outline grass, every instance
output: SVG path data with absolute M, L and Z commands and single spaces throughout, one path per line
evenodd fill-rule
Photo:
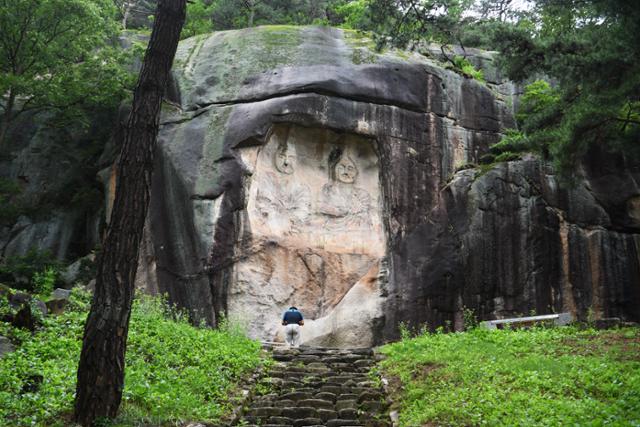
M 120 414 L 112 426 L 153 425 L 175 425 L 188 420 L 216 422 L 229 415 L 239 391 L 238 385 L 261 364 L 260 344 L 246 338 L 242 332 L 232 327 L 225 327 L 220 330 L 193 327 L 184 316 L 172 310 L 160 299 L 144 297 L 135 301 L 132 313 L 127 351 L 126 382 Z M 0 322 L 0 335 L 9 336 L 19 344 L 15 352 L 7 354 L 0 360 L 0 425 L 23 426 L 56 426 L 69 425 L 74 398 L 76 373 L 84 322 L 87 314 L 89 298 L 74 290 L 72 308 L 63 314 L 46 318 L 44 327 L 34 335 L 11 328 L 8 324 Z M 43 379 L 37 390 L 29 390 L 29 384 L 39 375 Z
M 401 426 L 628 426 L 640 426 L 640 328 L 600 331 L 565 328 L 538 328 L 530 330 L 509 330 L 489 331 L 477 329 L 462 333 L 442 334 L 425 334 L 385 346 L 382 350 L 388 357 L 379 367 L 390 382 Z

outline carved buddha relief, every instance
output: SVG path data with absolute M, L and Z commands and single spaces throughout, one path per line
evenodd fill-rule
M 300 232 L 303 225 L 307 222 L 311 208 L 310 191 L 308 186 L 293 178 L 297 162 L 295 148 L 285 141 L 278 144 L 273 157 L 273 162 L 275 169 L 278 173 L 271 171 L 266 172 L 260 187 L 256 195 L 256 208 L 262 223 L 268 225 L 273 232 L 285 235 Z
M 256 148 L 250 156 L 248 147 L 244 156 L 249 167 L 246 182 L 246 216 L 242 215 L 242 241 L 238 246 L 247 254 L 236 262 L 234 280 L 229 292 L 233 297 L 228 308 L 230 315 L 250 321 L 248 328 L 253 337 L 272 340 L 278 325 L 267 320 L 282 307 L 295 301 L 308 301 L 308 306 L 304 307 L 309 319 L 320 319 L 332 312 L 350 290 L 384 255 L 386 247 L 380 219 L 379 168 L 375 150 L 370 141 L 351 134 L 339 134 L 330 130 L 276 125 L 265 144 Z
M 324 226 L 328 229 L 336 231 L 344 230 L 365 229 L 371 227 L 370 211 L 371 207 L 371 197 L 367 191 L 355 185 L 358 174 L 358 170 L 355 163 L 342 148 L 336 147 L 331 152 L 328 159 L 329 182 L 324 185 L 321 192 L 318 205 L 318 211 L 324 218 Z
M 286 141 L 280 143 L 277 148 L 274 157 L 274 164 L 276 169 L 280 172 L 284 174 L 289 175 L 293 174 L 296 160 L 296 156 L 293 148 L 290 149 Z

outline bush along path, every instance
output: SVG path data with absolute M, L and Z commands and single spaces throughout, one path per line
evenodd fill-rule
M 375 363 L 375 357 L 372 349 L 342 349 L 308 348 L 290 349 L 282 347 L 272 347 L 275 362 L 259 383 L 257 390 L 266 394 L 257 395 L 248 403 L 240 420 L 236 425 L 245 426 L 278 427 L 326 426 L 331 427 L 357 426 L 368 427 L 390 427 L 387 402 L 380 381 L 372 376 L 370 372 Z

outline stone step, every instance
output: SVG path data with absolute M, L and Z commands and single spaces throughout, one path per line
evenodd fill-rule
M 245 410 L 242 425 L 306 427 L 357 427 L 390 427 L 391 423 L 387 419 L 388 404 L 380 387 L 369 375 L 369 371 L 375 363 L 376 357 L 371 349 L 329 349 L 305 348 L 291 349 L 272 347 L 272 357 L 276 361 L 260 383 L 270 386 L 271 393 L 254 397 Z
M 333 401 L 329 401 L 320 399 L 304 399 L 299 401 L 298 402 L 298 406 L 305 406 L 312 407 L 318 409 L 333 409 L 334 405 Z
M 365 427 L 364 424 L 360 423 L 357 419 L 346 420 L 348 419 L 335 419 L 331 420 L 328 420 L 325 425 L 328 427 Z

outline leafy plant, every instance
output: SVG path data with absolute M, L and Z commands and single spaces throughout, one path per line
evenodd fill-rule
M 57 278 L 58 274 L 58 270 L 52 266 L 47 266 L 42 272 L 38 272 L 34 273 L 33 280 L 33 291 L 40 295 L 47 297 L 51 294 L 54 288 Z
M 0 0 L 0 97 L 2 108 L 2 119 L 0 123 L 0 148 L 4 148 L 10 127 L 17 117 L 27 112 L 48 110 L 59 123 L 86 123 L 87 111 L 92 106 L 117 105 L 126 94 L 126 88 L 132 84 L 131 76 L 123 66 L 123 51 L 108 44 L 110 40 L 116 37 L 115 9 L 111 0 Z
M 141 296 L 134 303 L 130 327 L 127 356 L 126 381 L 121 412 L 114 425 L 174 425 L 190 418 L 201 421 L 218 422 L 230 413 L 240 383 L 262 363 L 259 343 L 248 339 L 233 326 L 224 331 L 193 327 L 183 313 L 171 313 L 164 299 Z M 67 415 L 72 409 L 76 375 L 84 323 L 90 302 L 90 294 L 74 288 L 65 314 L 44 318 L 44 327 L 34 335 L 20 334 L 21 344 L 17 350 L 0 358 L 0 424 L 19 427 L 32 425 L 54 427 L 68 425 Z M 39 374 L 43 379 L 38 389 L 27 393 L 22 392 L 28 378 Z M 0 321 L 0 334 L 8 336 L 9 325 Z
M 552 88 L 548 81 L 539 79 L 525 86 L 524 92 L 520 100 L 521 103 L 520 108 L 516 117 L 521 122 L 526 121 L 529 116 L 534 114 L 538 114 L 548 109 L 558 102 L 560 101 L 560 95 L 557 89 Z
M 489 147 L 489 152 L 481 157 L 481 163 L 485 164 L 508 161 L 519 159 L 523 153 L 532 152 L 541 154 L 544 156 L 546 152 L 544 147 L 535 146 L 529 138 L 521 131 L 514 129 L 507 129 L 499 142 Z
M 332 12 L 336 15 L 334 19 L 342 28 L 355 29 L 359 29 L 363 30 L 371 28 L 371 22 L 369 14 L 368 15 L 369 0 L 354 0 L 335 4 L 332 8 Z
M 637 425 L 640 420 L 640 328 L 600 331 L 570 327 L 541 327 L 528 330 L 517 329 L 491 331 L 478 328 L 462 333 L 426 334 L 384 346 L 381 351 L 388 357 L 378 365 L 386 378 L 390 378 L 400 417 L 400 426 L 434 425 L 549 426 L 574 425 Z
M 474 310 L 470 308 L 466 307 L 463 307 L 463 316 L 464 328 L 465 330 L 469 330 L 477 328 L 479 323 Z
M 56 278 L 58 272 L 62 267 L 62 263 L 55 258 L 49 250 L 40 250 L 36 248 L 31 248 L 25 255 L 6 257 L 4 264 L 0 264 L 0 278 L 14 287 L 28 291 L 37 292 L 34 287 L 35 285 L 36 274 L 41 274 L 48 269 L 52 269 L 56 271 Z
M 464 75 L 472 78 L 481 82 L 484 82 L 484 75 L 482 70 L 477 70 L 469 61 L 469 60 L 462 56 L 455 56 L 453 60 L 454 66 Z
M 14 314 L 14 310 L 11 306 L 8 301 L 7 294 L 5 293 L 0 293 L 0 319 L 4 318 L 6 316 Z

